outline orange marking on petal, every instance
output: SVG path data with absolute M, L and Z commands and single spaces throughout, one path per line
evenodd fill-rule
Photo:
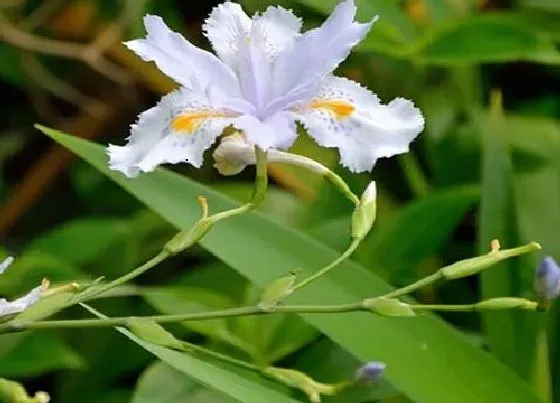
M 176 131 L 183 132 L 186 134 L 193 134 L 197 130 L 198 130 L 205 120 L 215 118 L 220 118 L 231 117 L 228 114 L 211 110 L 199 110 L 185 113 L 174 118 L 171 124 L 172 128 Z
M 343 100 L 331 99 L 326 100 L 322 99 L 316 99 L 311 101 L 311 109 L 323 109 L 335 115 L 336 118 L 339 119 L 346 118 L 351 116 L 355 109 L 353 105 L 347 101 Z

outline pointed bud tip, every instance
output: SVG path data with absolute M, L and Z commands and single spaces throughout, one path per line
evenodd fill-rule
M 377 196 L 377 192 L 376 183 L 375 181 L 371 181 L 366 188 L 362 196 L 362 202 L 368 202 L 375 201 Z

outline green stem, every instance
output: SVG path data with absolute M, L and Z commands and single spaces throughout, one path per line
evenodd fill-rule
M 79 300 L 90 299 L 102 294 L 131 280 L 139 276 L 148 270 L 156 266 L 171 255 L 166 250 L 162 250 L 155 256 L 140 266 L 128 273 L 104 285 L 97 287 L 78 295 Z M 77 301 L 70 301 L 73 303 Z
M 278 306 L 274 310 L 264 311 L 259 308 L 254 306 L 242 307 L 206 312 L 166 315 L 146 316 L 141 319 L 160 323 L 168 323 L 192 321 L 199 321 L 215 319 L 220 319 L 232 317 L 265 315 L 287 313 L 310 314 L 324 314 L 352 312 L 364 310 L 361 302 L 348 304 L 316 306 L 311 305 L 307 306 Z M 0 324 L 0 334 L 4 333 L 34 329 L 71 328 L 86 328 L 97 327 L 126 326 L 135 317 L 112 317 L 114 318 L 100 319 L 66 320 L 50 321 L 41 321 L 25 323 L 11 322 Z
M 255 146 L 256 162 L 256 174 L 254 190 L 250 201 L 242 206 L 229 210 L 212 215 L 209 219 L 215 223 L 221 220 L 249 212 L 259 206 L 264 200 L 266 195 L 268 183 L 267 164 L 267 156 L 266 152 Z
M 404 295 L 409 294 L 423 287 L 427 286 L 444 279 L 442 271 L 438 270 L 433 274 L 423 278 L 411 284 L 401 288 L 392 291 L 386 294 L 379 297 L 380 298 L 396 298 Z
M 411 309 L 417 310 L 436 311 L 459 312 L 475 312 L 492 311 L 510 309 L 532 310 L 536 310 L 536 304 L 530 306 L 522 305 L 515 306 L 511 306 L 507 308 L 503 307 L 495 307 L 484 305 L 484 303 L 491 300 L 481 301 L 480 303 L 468 304 L 447 305 L 431 304 L 408 304 Z
M 318 271 L 312 275 L 303 280 L 297 284 L 292 288 L 292 292 L 303 287 L 308 285 L 317 279 L 326 274 L 335 267 L 350 257 L 360 244 L 361 239 L 354 239 L 346 251 L 345 251 L 338 257 L 328 265 Z
M 215 222 L 250 211 L 259 205 L 264 199 L 266 195 L 268 181 L 267 170 L 267 156 L 265 152 L 256 147 L 256 157 L 257 161 L 256 166 L 257 170 L 254 190 L 251 200 L 247 203 L 237 208 L 215 214 L 207 218 Z M 152 258 L 141 266 L 126 274 L 116 279 L 105 285 L 93 289 L 78 296 L 79 301 L 71 301 L 72 303 L 82 301 L 86 298 L 91 299 L 125 283 L 139 276 L 148 270 L 154 267 L 172 255 L 169 251 L 163 249 L 159 254 Z

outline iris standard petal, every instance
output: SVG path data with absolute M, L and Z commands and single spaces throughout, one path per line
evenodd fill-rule
M 355 82 L 344 78 L 331 76 L 322 82 L 316 95 L 311 101 L 294 112 L 295 117 L 300 120 L 309 133 L 321 146 L 339 148 L 342 165 L 355 172 L 371 171 L 377 159 L 407 152 L 411 141 L 424 129 L 424 119 L 421 112 L 409 101 L 400 97 L 383 106 L 375 95 Z
M 207 85 L 211 83 L 219 87 L 231 96 L 236 96 L 239 92 L 239 86 L 234 72 L 214 55 L 195 46 L 185 39 L 181 34 L 171 31 L 159 16 L 148 15 L 143 18 L 147 34 L 146 38 L 125 42 L 126 46 L 147 61 L 154 61 L 160 70 L 183 86 L 189 86 L 192 77 L 195 76 L 202 85 Z
M 240 113 L 212 106 L 208 91 L 194 85 L 189 88 L 182 88 L 167 95 L 154 107 L 142 113 L 139 117 L 138 122 L 131 127 L 131 133 L 126 146 L 109 145 L 108 149 L 110 168 L 121 172 L 130 177 L 134 177 L 141 171 L 146 172 L 154 170 L 156 166 L 165 163 L 188 162 L 196 167 L 202 166 L 204 151 L 212 145 L 216 139 L 223 131 Z
M 242 9 L 240 5 L 228 1 L 213 8 L 213 9 L 203 25 L 203 31 L 205 35 L 210 41 L 214 50 L 221 60 L 235 70 L 237 69 L 237 63 L 239 59 L 238 50 L 238 46 L 240 38 L 244 38 L 249 34 L 251 27 L 251 20 Z
M 273 67 L 273 83 L 274 87 L 273 94 L 278 104 L 278 98 L 287 97 L 289 102 L 293 102 L 294 93 L 298 94 L 296 98 L 304 98 L 314 92 L 319 79 L 332 72 L 348 55 L 353 47 L 365 37 L 374 21 L 363 24 L 354 22 L 356 7 L 353 0 L 346 0 L 339 4 L 325 22 L 318 28 L 308 31 L 295 40 L 294 44 L 285 51 L 280 53 Z
M 257 14 L 252 18 L 251 35 L 251 39 L 255 41 L 261 47 L 269 62 L 273 62 L 281 52 L 290 47 L 296 38 L 300 36 L 300 31 L 302 24 L 301 19 L 294 15 L 291 10 L 285 9 L 279 6 L 275 7 L 269 6 L 263 14 Z
M 269 62 L 275 59 L 278 54 L 293 42 L 298 35 L 302 22 L 292 12 L 281 7 L 268 7 L 264 13 L 255 15 L 252 19 L 243 11 L 240 5 L 230 2 L 225 2 L 215 7 L 203 25 L 203 31 L 212 44 L 213 49 L 222 61 L 230 66 L 234 71 L 238 71 L 238 64 L 240 60 L 240 41 L 249 40 L 259 46 Z

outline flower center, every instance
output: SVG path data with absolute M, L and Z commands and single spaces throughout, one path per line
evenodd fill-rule
M 315 99 L 311 101 L 311 109 L 321 109 L 326 110 L 334 115 L 338 120 L 344 118 L 350 117 L 356 108 L 349 102 L 344 100 L 330 99 Z
M 173 119 L 171 125 L 174 131 L 182 132 L 190 135 L 196 132 L 200 127 L 207 119 L 220 118 L 225 118 L 232 117 L 232 115 L 225 112 L 221 112 L 212 110 L 199 110 L 185 113 L 178 116 Z

